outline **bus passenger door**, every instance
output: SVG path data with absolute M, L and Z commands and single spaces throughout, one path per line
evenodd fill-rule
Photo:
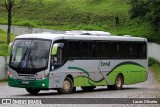
M 59 68 L 60 67 L 61 67 L 63 60 L 63 48 L 64 44 L 62 43 L 57 43 L 53 45 L 52 53 L 51 58 L 51 70 L 55 70 Z
M 65 44 L 61 43 L 55 43 L 52 48 L 51 60 L 50 69 L 51 73 L 50 71 L 50 80 L 49 84 L 51 88 L 55 88 L 58 87 L 58 88 L 62 85 L 60 84 L 62 80 L 61 79 L 61 74 L 58 69 L 62 66 L 63 60 L 63 45 Z

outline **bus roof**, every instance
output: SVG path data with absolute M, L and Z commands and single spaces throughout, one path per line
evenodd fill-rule
M 34 34 L 27 34 L 16 36 L 16 39 L 43 39 L 54 40 L 52 41 L 62 39 L 68 39 L 73 40 L 71 39 L 78 40 L 110 40 L 125 41 L 146 41 L 147 43 L 147 39 L 145 38 L 140 37 L 124 36 L 101 36 L 89 35 L 69 34 L 60 34 L 44 33 L 38 33 Z

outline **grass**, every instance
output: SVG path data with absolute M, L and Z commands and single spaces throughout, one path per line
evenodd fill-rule
M 8 79 L 3 79 L 5 80 L 0 80 L 0 84 L 2 82 L 8 82 Z
M 6 37 L 7 33 L 1 29 L 0 30 L 0 56 L 8 56 L 9 55 L 8 50 L 8 46 L 6 42 L 7 40 L 7 35 Z M 15 37 L 15 35 L 11 34 L 11 41 L 13 41 Z
M 97 28 L 101 30 L 102 29 L 106 30 L 111 29 L 111 31 L 114 26 L 115 28 L 115 17 L 118 16 L 122 24 L 125 22 L 128 17 L 128 13 L 130 6 L 126 1 L 110 0 L 79 0 L 81 1 L 73 0 L 44 0 L 44 2 L 37 2 L 37 0 L 31 0 L 33 1 L 29 2 L 19 10 L 17 12 L 14 16 L 13 19 L 13 23 L 14 25 L 18 25 L 34 27 L 41 27 L 57 29 L 64 30 L 76 29 L 80 29 L 97 30 Z M 1 12 L 0 17 L 0 23 L 5 24 L 7 23 L 6 18 L 7 20 L 7 13 L 4 11 L 0 11 Z M 92 2 L 95 1 L 96 3 Z
M 156 41 L 156 42 L 160 41 L 158 37 L 153 38 L 153 36 L 150 24 L 148 22 L 137 19 L 131 20 L 129 18 L 129 11 L 131 7 L 128 0 L 74 0 L 44 0 L 41 2 L 37 2 L 37 0 L 31 0 L 25 4 L 21 9 L 17 10 L 16 14 L 14 16 L 12 21 L 13 25 L 27 26 L 31 27 L 46 28 L 57 30 L 100 30 L 109 32 L 116 35 L 129 35 L 148 38 L 149 41 Z M 4 11 L 0 10 L 1 14 L 0 15 L 0 23 L 2 24 L 6 24 L 7 22 L 7 13 Z M 115 17 L 119 16 L 119 20 L 120 24 L 118 29 L 117 31 Z
M 154 59 L 153 58 L 149 58 L 149 66 L 153 72 L 154 72 L 157 79 L 160 84 L 160 63 Z

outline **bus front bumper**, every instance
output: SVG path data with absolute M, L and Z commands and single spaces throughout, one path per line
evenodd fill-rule
M 12 87 L 27 88 L 37 88 L 44 89 L 48 88 L 48 86 L 49 78 L 46 78 L 42 80 L 20 80 L 9 77 L 8 78 L 8 85 Z

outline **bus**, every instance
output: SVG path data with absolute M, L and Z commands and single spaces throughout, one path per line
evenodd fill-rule
M 60 93 L 65 94 L 71 93 L 76 91 L 76 87 L 81 87 L 83 91 L 92 91 L 98 86 L 106 86 L 110 89 L 118 90 L 122 89 L 124 85 L 134 84 L 146 81 L 148 76 L 147 72 L 148 68 L 147 42 L 146 38 L 127 36 L 111 36 L 110 33 L 105 32 L 101 31 L 71 31 L 64 34 L 41 33 L 33 34 L 27 34 L 21 35 L 16 37 L 10 48 L 10 54 L 8 74 L 8 86 L 15 87 L 24 88 L 31 94 L 38 94 L 42 90 L 56 90 Z

